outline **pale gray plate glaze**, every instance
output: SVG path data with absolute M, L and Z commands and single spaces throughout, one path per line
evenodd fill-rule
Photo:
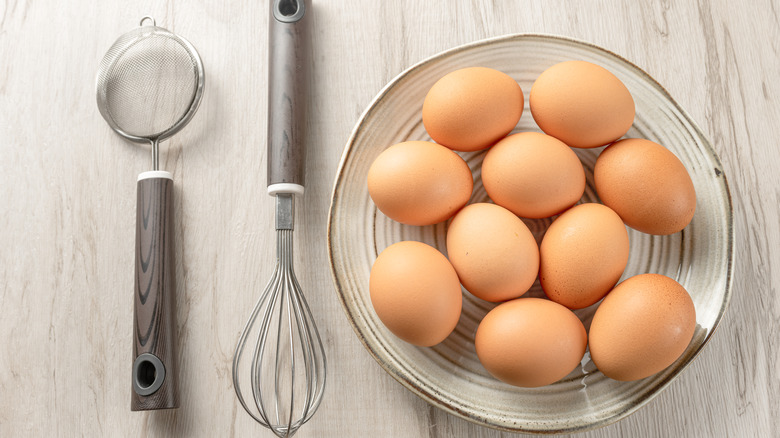
M 329 256 L 336 290 L 349 320 L 364 346 L 390 375 L 430 404 L 476 423 L 503 430 L 537 433 L 560 433 L 588 430 L 612 423 L 632 413 L 657 395 L 691 362 L 712 335 L 730 300 L 733 258 L 733 226 L 730 194 L 720 161 L 707 139 L 684 111 L 656 81 L 638 67 L 611 52 L 587 43 L 557 36 L 523 34 L 485 40 L 443 52 L 413 66 L 391 81 L 377 96 L 359 120 L 345 148 L 333 189 L 328 228 Z M 445 253 L 446 223 L 424 227 L 407 226 L 392 221 L 376 209 L 367 192 L 366 177 L 370 164 L 388 145 L 407 140 L 430 140 L 421 121 L 422 102 L 430 86 L 446 73 L 462 67 L 483 66 L 499 69 L 518 80 L 526 97 L 526 106 L 516 131 L 538 130 L 527 106 L 531 84 L 544 69 L 563 60 L 586 60 L 603 66 L 620 78 L 630 90 L 636 102 L 636 120 L 626 136 L 647 138 L 666 146 L 680 158 L 692 177 L 697 194 L 697 211 L 691 224 L 682 232 L 669 236 L 651 236 L 629 229 L 630 257 L 623 278 L 649 272 L 664 274 L 678 280 L 691 293 L 697 313 L 697 326 L 692 342 L 676 363 L 656 375 L 634 382 L 616 382 L 597 371 L 587 352 L 580 365 L 564 379 L 552 385 L 534 389 L 512 387 L 491 378 L 476 358 L 473 341 L 477 324 L 492 305 L 463 292 L 463 314 L 454 332 L 443 343 L 431 348 L 417 348 L 398 339 L 381 324 L 371 305 L 368 286 L 370 269 L 378 253 L 391 244 L 403 240 L 425 241 Z M 586 168 L 587 188 L 581 202 L 598 202 L 591 173 L 599 150 L 576 150 Z M 474 173 L 475 185 L 471 203 L 488 200 L 481 183 L 480 169 L 483 153 L 462 153 Z M 551 220 L 547 220 L 525 220 L 539 240 Z M 598 304 L 576 312 L 587 326 Z M 537 281 L 527 296 L 544 296 Z

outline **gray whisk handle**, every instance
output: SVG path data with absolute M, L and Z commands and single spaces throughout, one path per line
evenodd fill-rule
M 309 45 L 312 10 L 310 0 L 270 0 L 271 13 L 269 17 L 269 59 L 267 155 L 268 159 L 268 183 L 269 187 L 275 184 L 292 184 L 300 186 L 300 192 L 304 183 L 306 126 L 307 120 L 306 113 L 308 93 Z
M 175 287 L 175 271 L 173 237 L 173 183 L 170 173 L 162 171 L 153 171 L 140 174 L 137 186 L 136 243 L 135 248 L 134 327 L 131 411 L 176 408 L 179 402 L 178 394 L 176 354 Z

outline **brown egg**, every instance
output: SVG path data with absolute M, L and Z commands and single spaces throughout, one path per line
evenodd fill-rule
M 390 331 L 401 339 L 417 346 L 431 346 L 440 343 L 453 331 L 460 317 L 462 302 L 461 288 L 455 271 L 445 256 L 431 246 L 416 241 L 402 241 L 392 245 L 380 253 L 373 265 L 370 276 L 369 286 L 371 301 L 378 317 Z
M 470 169 L 464 160 L 451 150 L 435 143 L 420 141 L 407 141 L 390 146 L 377 157 L 369 169 L 367 179 L 369 194 L 379 210 L 393 220 L 410 225 L 429 225 L 445 221 L 466 204 L 471 196 L 473 185 L 473 179 Z
M 635 229 L 649 234 L 666 235 L 679 232 L 691 222 L 696 208 L 696 195 L 692 180 L 681 161 L 670 151 L 661 145 L 645 139 L 626 139 L 617 142 L 604 149 L 597 159 L 594 170 L 594 179 L 597 192 L 603 203 L 617 212 L 626 224 Z
M 627 264 L 629 252 L 629 241 L 626 229 L 619 216 L 609 208 L 600 204 L 589 203 L 576 206 L 566 211 L 551 224 L 543 238 L 540 248 L 540 283 L 545 293 L 550 299 L 571 309 L 580 309 L 591 305 L 602 299 L 618 281 Z
M 529 98 L 530 107 L 534 120 L 544 132 L 557 138 L 572 147 L 587 148 L 602 146 L 616 140 L 625 134 L 632 125 L 635 115 L 635 107 L 633 99 L 628 89 L 617 77 L 603 67 L 584 61 L 567 61 L 552 66 L 543 72 L 533 84 Z
M 555 138 L 541 133 L 525 132 L 508 136 L 500 141 L 486 153 L 482 166 L 482 180 L 487 193 L 495 203 L 508 209 L 519 216 L 529 218 L 545 218 L 559 213 L 575 204 L 582 196 L 585 186 L 585 174 L 579 158 L 568 146 Z
M 524 387 L 537 387 L 551 384 L 563 378 L 577 367 L 585 353 L 587 342 L 587 335 L 582 323 L 574 313 L 560 305 L 548 300 L 536 298 L 522 298 L 500 304 L 489 312 L 481 322 L 477 330 L 475 341 L 476 352 L 481 363 L 490 374 L 502 381 L 512 385 Z
M 513 130 L 522 115 L 524 99 L 523 93 L 517 82 L 505 73 L 490 68 L 480 67 L 471 67 L 454 71 L 439 79 L 428 92 L 423 103 L 422 118 L 426 130 L 433 140 L 452 149 L 460 151 L 475 151 L 489 147 Z
M 526 225 L 510 211 L 495 204 L 479 203 L 466 206 L 452 219 L 447 232 L 447 250 L 449 258 L 463 286 L 472 294 L 484 300 L 495 302 L 513 299 L 523 295 L 534 283 L 539 267 L 539 252 L 535 239 Z
M 641 274 L 625 280 L 611 291 L 597 309 L 590 328 L 590 351 L 593 362 L 602 373 L 615 380 L 628 381 L 642 379 L 663 370 L 676 361 L 684 352 L 692 339 L 696 325 L 696 317 L 694 305 L 687 291 L 673 279 L 659 274 Z

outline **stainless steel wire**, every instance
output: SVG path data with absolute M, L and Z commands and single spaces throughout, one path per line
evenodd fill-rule
M 281 195 L 277 196 L 277 263 L 271 279 L 256 304 L 240 336 L 234 356 L 232 370 L 234 387 L 240 403 L 250 416 L 280 437 L 290 437 L 311 418 L 321 402 L 326 378 L 326 361 L 323 344 L 310 310 L 294 273 L 293 252 L 293 195 Z M 242 389 L 248 384 L 251 389 L 251 399 L 247 400 Z M 255 350 L 246 358 L 246 350 L 252 344 Z

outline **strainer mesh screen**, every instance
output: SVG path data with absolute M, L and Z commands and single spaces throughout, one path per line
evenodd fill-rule
M 186 115 L 192 104 L 198 86 L 198 71 L 196 63 L 187 47 L 174 34 L 141 28 L 122 37 L 114 44 L 104 58 L 98 78 L 99 97 L 102 98 L 101 111 L 114 126 L 130 135 L 145 138 L 156 138 L 175 125 Z

